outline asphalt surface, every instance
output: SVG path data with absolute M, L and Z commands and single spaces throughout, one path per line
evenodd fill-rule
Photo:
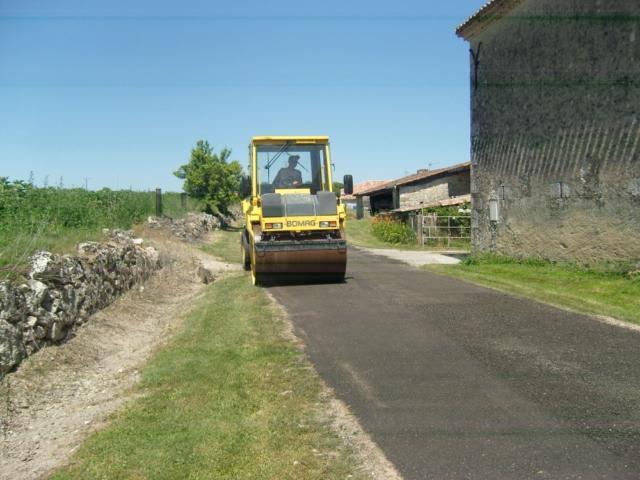
M 419 270 L 397 261 L 350 249 L 347 283 L 337 284 L 270 286 L 269 291 L 285 306 L 320 375 L 348 405 L 405 479 L 640 479 L 640 334 L 580 315 Z

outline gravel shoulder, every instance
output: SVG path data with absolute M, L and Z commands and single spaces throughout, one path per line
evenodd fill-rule
M 355 248 L 377 256 L 381 256 L 402 262 L 415 267 L 420 267 L 426 265 L 451 265 L 460 263 L 460 259 L 455 256 L 462 252 L 454 251 L 435 252 L 425 251 L 407 250 L 391 249 L 369 248 L 357 246 Z

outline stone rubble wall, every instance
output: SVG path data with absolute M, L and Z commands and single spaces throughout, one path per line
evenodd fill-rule
M 144 281 L 163 266 L 158 252 L 155 248 L 142 246 L 143 240 L 135 237 L 131 231 L 105 230 L 108 239 L 103 242 L 88 242 L 79 244 L 77 255 L 57 255 L 45 251 L 37 252 L 32 258 L 28 278 L 22 282 L 0 282 L 0 378 L 18 366 L 23 359 L 46 346 L 61 343 L 73 336 L 74 331 L 88 320 L 91 314 L 111 304 L 118 296 Z M 218 227 L 220 222 L 214 217 L 206 214 L 190 214 L 186 219 L 178 221 L 158 220 L 158 228 L 163 227 L 169 222 L 170 230 L 179 237 L 193 241 L 199 236 Z
M 181 239 L 189 241 L 193 241 L 197 239 L 205 233 L 216 229 L 221 226 L 221 221 L 215 216 L 204 213 L 194 214 L 196 213 L 188 213 L 186 217 L 182 219 L 175 219 L 164 217 L 149 217 L 147 222 L 149 227 L 157 229 L 163 228 L 168 230 Z

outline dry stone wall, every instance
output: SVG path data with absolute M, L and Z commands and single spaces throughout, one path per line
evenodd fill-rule
M 106 243 L 90 242 L 79 244 L 77 256 L 67 255 L 57 255 L 42 251 L 33 255 L 28 279 L 23 283 L 0 282 L 0 375 L 10 371 L 29 355 L 45 346 L 63 341 L 94 312 L 109 305 L 116 297 L 147 278 L 161 266 L 158 251 L 152 247 L 142 247 L 140 239 L 135 239 L 130 232 L 114 231 Z
M 80 244 L 76 255 L 58 255 L 43 251 L 32 256 L 28 278 L 22 282 L 0 282 L 0 378 L 12 370 L 29 355 L 48 345 L 60 343 L 71 337 L 76 329 L 87 321 L 91 314 L 107 306 L 123 293 L 146 280 L 162 266 L 160 254 L 155 248 L 143 246 L 143 239 L 135 238 L 132 231 L 105 231 L 108 240 L 101 242 L 88 242 Z M 192 240 L 206 232 L 217 228 L 219 222 L 215 217 L 205 214 L 193 214 L 183 221 L 175 222 L 164 219 L 158 221 L 159 227 L 167 223 L 174 226 L 170 230 L 181 238 Z
M 220 227 L 221 223 L 220 219 L 212 215 L 201 213 L 197 214 L 193 213 L 189 213 L 184 219 L 175 219 L 164 217 L 149 217 L 148 222 L 149 227 L 158 229 L 163 228 L 168 230 L 173 233 L 176 237 L 189 241 L 193 241 L 201 236 L 205 233 Z

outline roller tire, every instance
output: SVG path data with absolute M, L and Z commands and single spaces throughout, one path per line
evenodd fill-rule
M 244 244 L 241 244 L 242 262 L 243 269 L 246 271 L 250 271 L 251 269 L 251 262 L 250 255 L 247 254 Z

